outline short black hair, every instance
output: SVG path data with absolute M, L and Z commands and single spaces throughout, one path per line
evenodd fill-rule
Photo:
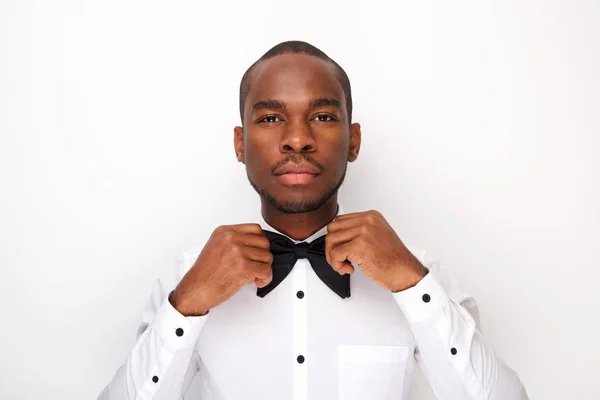
M 336 67 L 339 77 L 339 81 L 344 91 L 349 124 L 352 119 L 352 104 L 351 87 L 349 79 L 342 67 L 321 50 L 314 46 L 306 42 L 300 41 L 285 41 L 274 46 L 248 68 L 241 80 L 239 92 L 239 105 L 242 124 L 244 119 L 244 107 L 247 96 L 250 89 L 251 81 L 251 74 L 255 66 L 259 63 L 279 55 L 291 53 L 300 53 L 314 56 L 331 63 Z

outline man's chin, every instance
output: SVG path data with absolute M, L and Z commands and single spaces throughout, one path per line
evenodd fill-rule
M 288 214 L 294 214 L 307 213 L 316 211 L 326 203 L 332 196 L 336 194 L 344 179 L 345 173 L 344 173 L 338 183 L 320 196 L 308 198 L 304 196 L 300 196 L 297 192 L 294 196 L 293 192 L 287 192 L 288 198 L 283 198 L 275 197 L 273 194 L 260 188 L 248 177 L 249 182 L 262 199 L 262 201 L 267 203 L 280 212 Z
M 324 202 L 318 200 L 302 199 L 276 199 L 271 196 L 262 196 L 264 200 L 265 200 L 280 212 L 290 214 L 307 213 L 312 212 L 318 210 L 322 206 Z

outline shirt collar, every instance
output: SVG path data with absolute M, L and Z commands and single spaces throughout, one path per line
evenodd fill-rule
M 274 228 L 267 223 L 264 219 L 261 212 L 259 217 L 258 222 L 264 230 L 268 230 L 283 235 L 291 240 L 295 243 L 305 242 L 309 243 L 323 235 L 327 234 L 327 225 L 324 226 L 316 232 L 307 238 L 303 240 L 295 240 Z M 339 215 L 343 215 L 344 213 L 342 205 L 338 203 L 338 211 L 336 217 Z

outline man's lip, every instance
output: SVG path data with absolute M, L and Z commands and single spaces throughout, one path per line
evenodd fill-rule
M 317 168 L 306 163 L 298 164 L 289 163 L 274 171 L 275 175 L 281 175 L 291 173 L 300 174 L 304 173 L 309 174 L 316 175 L 320 172 Z
M 277 175 L 277 180 L 284 185 L 302 185 L 310 183 L 319 174 L 307 173 L 285 173 Z

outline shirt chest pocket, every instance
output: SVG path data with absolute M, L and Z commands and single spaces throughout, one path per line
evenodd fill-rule
M 412 371 L 412 359 L 408 359 L 413 349 L 409 346 L 398 345 L 388 346 L 364 345 L 339 345 L 337 349 L 338 383 L 338 400 L 398 400 L 403 399 L 403 393 L 409 393 L 405 377 L 410 375 Z

